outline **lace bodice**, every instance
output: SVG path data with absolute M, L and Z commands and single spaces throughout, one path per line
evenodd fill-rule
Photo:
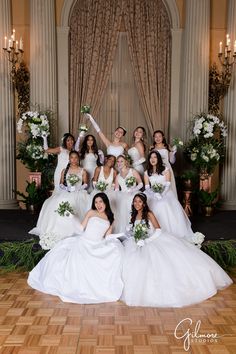
M 81 161 L 81 164 L 84 168 L 89 174 L 89 177 L 92 178 L 94 173 L 94 171 L 97 166 L 97 157 L 94 153 L 90 152 L 85 154 L 85 158 Z
M 97 216 L 94 216 L 89 218 L 86 228 L 82 236 L 91 241 L 101 241 L 103 238 L 110 225 L 109 221 L 101 218 Z
M 134 145 L 133 147 L 132 147 L 128 150 L 128 154 L 129 154 L 133 162 L 133 166 L 135 167 L 138 161 L 142 164 L 145 160 L 144 156 L 141 160 L 141 156 L 138 150 Z
M 118 156 L 123 154 L 124 153 L 124 149 L 122 145 L 120 145 L 116 146 L 111 144 L 111 146 L 110 144 L 107 148 L 107 154 L 112 155 L 116 157 L 118 157 Z
M 133 173 L 131 167 L 128 172 L 128 173 L 124 179 L 120 174 L 119 172 L 117 179 L 118 177 L 118 181 L 119 185 L 120 186 L 122 191 L 128 191 L 129 189 L 126 185 L 126 181 L 129 177 L 133 176 Z
M 102 165 L 101 168 L 98 179 L 98 182 L 102 181 L 106 183 L 108 185 L 107 187 L 108 191 L 110 189 L 112 189 L 113 177 L 113 175 L 114 171 L 112 167 L 109 175 L 106 179 L 104 173 L 104 169 Z
M 70 169 L 68 171 L 66 175 L 67 186 L 72 186 L 69 180 L 69 175 L 73 174 L 74 175 L 78 176 L 79 180 L 76 184 L 76 187 L 78 187 L 82 185 L 83 177 L 83 168 L 79 168 L 81 169 L 76 174 L 71 172 Z
M 156 183 L 160 183 L 165 184 L 167 182 L 166 179 L 165 175 L 161 174 L 157 174 L 157 173 L 150 176 L 149 177 L 146 170 L 145 173 L 148 177 L 151 185 L 152 186 Z
M 171 166 L 170 165 L 169 158 L 169 152 L 166 148 L 163 148 L 159 149 L 153 149 L 160 153 L 160 154 L 162 158 L 163 164 L 167 167 Z

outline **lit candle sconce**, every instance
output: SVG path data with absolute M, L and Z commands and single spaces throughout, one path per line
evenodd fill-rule
M 4 37 L 4 45 L 3 49 L 6 54 L 8 55 L 8 59 L 11 63 L 12 65 L 11 74 L 13 85 L 15 82 L 16 68 L 17 64 L 20 64 L 22 60 L 24 51 L 23 48 L 23 42 L 22 37 L 20 37 L 20 41 L 16 40 L 16 32 L 14 28 L 11 36 L 8 40 L 7 36 Z
M 225 86 L 227 88 L 229 87 L 232 75 L 232 72 L 233 66 L 236 61 L 236 41 L 234 41 L 233 52 L 233 54 L 231 50 L 231 40 L 229 34 L 227 34 L 226 37 L 226 41 L 224 49 L 223 48 L 223 42 L 219 42 L 219 50 L 218 57 L 222 66 L 223 69 L 221 75 L 222 78 Z

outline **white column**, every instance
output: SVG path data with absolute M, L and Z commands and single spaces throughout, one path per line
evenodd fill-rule
M 1 163 L 0 172 L 0 209 L 12 209 L 19 208 L 15 198 L 15 194 L 13 191 L 16 187 L 15 164 L 15 123 L 16 125 L 14 114 L 14 98 L 10 80 L 10 66 L 7 57 L 2 48 L 4 47 L 4 36 L 10 37 L 12 31 L 11 20 L 11 1 L 7 0 L 0 0 L 0 78 L 1 76 L 0 83 L 0 159 Z
M 189 0 L 185 2 L 186 6 L 186 18 L 183 38 L 182 63 L 181 82 L 182 84 L 180 88 L 181 96 L 181 103 L 180 116 L 182 120 L 182 136 L 188 138 L 190 134 L 189 123 L 195 114 L 208 110 L 208 92 L 209 70 L 209 49 L 210 27 L 210 0 Z
M 51 136 L 54 141 L 57 135 L 57 80 L 56 57 L 56 36 L 55 13 L 55 0 L 31 0 L 30 3 L 30 101 L 33 108 L 39 108 L 41 110 L 51 110 L 54 114 L 51 123 Z
M 224 101 L 224 115 L 226 122 L 228 126 L 228 136 L 226 139 L 226 157 L 223 168 L 222 189 L 222 197 L 224 201 L 223 208 L 226 209 L 236 210 L 236 144 L 236 121 L 235 117 L 236 107 L 236 68 L 234 65 L 233 71 L 233 75 L 231 83 L 227 94 Z M 232 45 L 236 39 L 236 0 L 228 0 L 228 14 L 227 33 L 229 33 Z

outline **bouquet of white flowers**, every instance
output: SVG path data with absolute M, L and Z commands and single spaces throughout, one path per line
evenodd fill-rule
M 143 219 L 141 222 L 135 225 L 134 226 L 132 232 L 133 230 L 133 235 L 136 242 L 138 246 L 142 246 L 144 245 L 144 241 L 147 237 L 148 239 L 148 227 L 145 221 Z
M 17 129 L 18 133 L 22 133 L 22 128 L 24 124 L 26 125 L 29 130 L 29 132 L 32 136 L 34 139 L 38 137 L 47 136 L 50 134 L 49 131 L 49 121 L 47 115 L 48 114 L 38 112 L 36 111 L 30 111 L 23 113 L 20 119 L 18 120 L 17 125 Z
M 192 240 L 195 245 L 199 248 L 201 248 L 203 242 L 205 238 L 205 237 L 202 233 L 198 232 L 195 232 Z
M 71 186 L 75 186 L 77 182 L 78 183 L 80 180 L 80 178 L 75 174 L 70 174 L 67 176 L 67 180 Z
M 163 193 L 164 189 L 165 191 L 165 186 L 161 183 L 156 183 L 152 185 L 151 188 L 154 193 L 159 193 L 159 194 Z
M 183 141 L 178 138 L 174 138 L 173 141 L 173 145 L 177 147 L 181 147 L 180 148 L 184 146 L 184 145 Z
M 128 189 L 129 188 L 134 187 L 136 184 L 136 178 L 133 176 L 131 176 L 125 179 L 125 183 Z
M 81 108 L 81 113 L 84 114 L 88 113 L 89 114 L 91 110 L 91 107 L 88 105 L 83 105 Z
M 102 191 L 100 192 L 104 192 L 106 189 L 108 185 L 105 181 L 99 181 L 95 184 L 97 185 L 95 186 L 97 190 Z
M 60 216 L 65 216 L 69 217 L 74 214 L 74 213 L 73 209 L 68 201 L 64 201 L 66 202 L 61 202 L 58 207 L 55 211 L 56 213 L 57 211 Z
M 60 239 L 61 241 L 61 237 L 55 233 L 51 232 L 49 232 L 42 234 L 40 237 L 39 243 L 44 250 L 49 250 L 53 248 Z

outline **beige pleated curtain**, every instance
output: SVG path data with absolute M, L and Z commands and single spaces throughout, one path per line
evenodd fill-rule
M 81 121 L 80 106 L 86 103 L 92 105 L 92 113 L 95 117 L 99 111 L 108 82 L 111 74 L 113 62 L 115 57 L 120 31 L 126 31 L 131 63 L 139 100 L 148 130 L 152 133 L 156 129 L 162 129 L 168 136 L 170 95 L 170 71 L 171 35 L 169 18 L 163 2 L 159 0 L 78 0 L 73 9 L 70 24 L 70 131 L 77 135 L 79 122 Z M 106 122 L 110 117 L 103 117 L 101 124 L 106 134 Z M 126 119 L 135 120 L 134 116 Z

